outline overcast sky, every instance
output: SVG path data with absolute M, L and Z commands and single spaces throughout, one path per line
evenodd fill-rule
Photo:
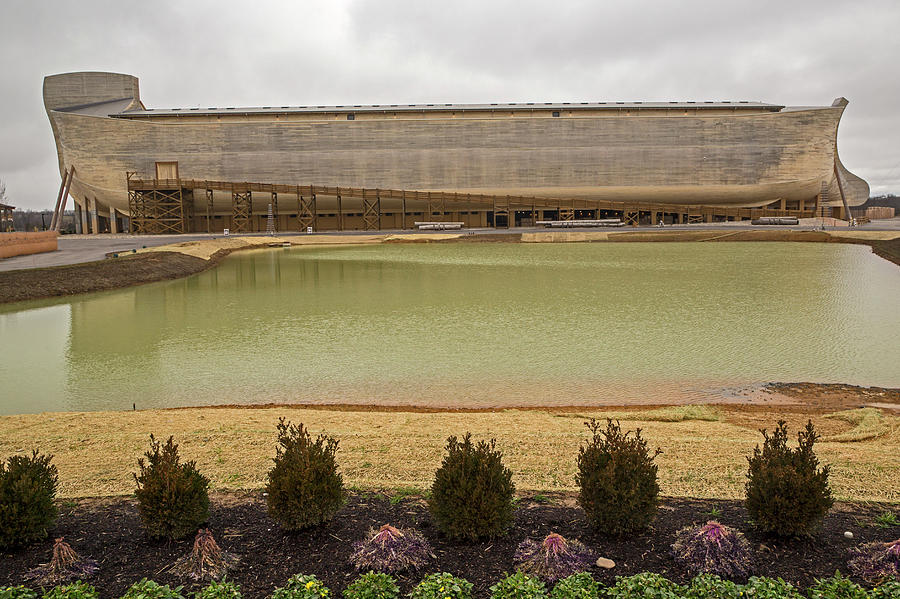
M 44 75 L 85 70 L 122 72 L 139 76 L 143 103 L 153 108 L 182 107 L 455 102 L 747 100 L 793 105 L 829 105 L 839 95 L 850 99 L 839 130 L 839 151 L 845 167 L 869 181 L 873 194 L 900 193 L 900 0 L 746 1 L 523 1 L 458 0 L 241 2 L 162 2 L 0 0 L 0 179 L 6 183 L 8 201 L 21 208 L 53 208 L 60 179 L 50 125 L 42 108 L 41 87 Z

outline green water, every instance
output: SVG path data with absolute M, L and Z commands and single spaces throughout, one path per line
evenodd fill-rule
M 0 310 L 0 413 L 144 408 L 227 403 L 300 402 L 404 404 L 453 406 L 566 405 L 669 400 L 702 401 L 721 386 L 736 390 L 764 381 L 809 381 L 900 387 L 900 268 L 871 254 L 867 247 L 832 244 L 751 243 L 503 244 L 391 245 L 265 250 L 235 254 L 215 269 L 190 278 L 55 301 L 18 304 Z

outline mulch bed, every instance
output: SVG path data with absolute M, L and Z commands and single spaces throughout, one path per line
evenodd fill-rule
M 505 538 L 477 543 L 450 542 L 434 529 L 423 500 L 413 497 L 392 503 L 385 495 L 355 492 L 333 522 L 299 534 L 284 533 L 267 515 L 262 492 L 218 494 L 212 498 L 210 526 L 222 549 L 241 555 L 241 561 L 229 577 L 241 586 L 245 599 L 264 598 L 295 573 L 315 574 L 330 587 L 335 598 L 358 574 L 348 562 L 353 543 L 382 523 L 418 527 L 434 547 L 437 559 L 420 573 L 400 577 L 400 585 L 405 594 L 428 572 L 446 571 L 473 581 L 478 597 L 488 597 L 489 587 L 514 569 L 513 557 L 517 544 L 527 537 L 541 538 L 552 531 L 581 540 L 602 555 L 613 559 L 617 566 L 610 571 L 594 568 L 593 575 L 608 584 L 617 576 L 652 570 L 680 583 L 688 579 L 673 562 L 668 550 L 677 529 L 713 518 L 746 532 L 758 555 L 756 574 L 783 578 L 802 587 L 810 586 L 814 579 L 829 576 L 839 569 L 846 574 L 848 551 L 856 544 L 878 540 L 885 542 L 900 537 L 900 527 L 881 529 L 872 525 L 874 517 L 897 506 L 870 504 L 836 504 L 819 533 L 812 537 L 780 542 L 749 531 L 746 512 L 740 501 L 664 498 L 656 521 L 648 531 L 616 540 L 590 530 L 571 496 L 552 496 L 547 504 L 542 496 L 520 501 L 513 530 Z M 150 541 L 142 532 L 134 501 L 129 498 L 96 498 L 62 503 L 60 517 L 51 537 L 63 536 L 78 552 L 99 562 L 100 570 L 91 581 L 103 597 L 120 597 L 131 584 L 145 577 L 191 591 L 203 586 L 173 577 L 167 570 L 174 561 L 191 550 L 192 538 L 173 543 Z M 9 554 L 0 554 L 0 586 L 22 583 L 25 571 L 49 560 L 52 539 Z M 845 539 L 843 532 L 852 530 L 855 539 Z

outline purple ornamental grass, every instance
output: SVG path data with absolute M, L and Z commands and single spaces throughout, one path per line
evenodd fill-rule
M 413 528 L 399 529 L 385 523 L 379 530 L 370 529 L 370 538 L 355 544 L 350 560 L 358 570 L 373 570 L 378 572 L 393 573 L 417 569 L 426 563 L 429 558 L 435 557 L 432 548 L 420 532 Z
M 672 549 L 675 559 L 690 574 L 713 574 L 728 578 L 746 578 L 750 573 L 752 558 L 750 546 L 742 534 L 715 521 L 710 521 L 699 527 L 687 527 L 678 531 Z
M 900 577 L 900 539 L 888 543 L 876 542 L 861 545 L 851 550 L 851 558 L 848 565 L 852 573 L 872 584 L 878 583 L 890 577 Z
M 42 585 L 52 586 L 78 579 L 90 578 L 98 569 L 96 561 L 81 556 L 75 552 L 69 544 L 64 541 L 64 537 L 56 538 L 52 551 L 51 561 L 46 564 L 42 564 L 26 573 L 25 579 L 35 581 Z
M 554 583 L 573 574 L 588 570 L 595 559 L 594 553 L 577 540 L 567 540 L 559 534 L 551 533 L 541 542 L 530 539 L 524 540 L 518 547 L 514 557 L 518 569 L 522 572 L 539 578 L 548 583 Z
M 199 580 L 218 580 L 224 577 L 228 570 L 235 566 L 239 560 L 238 557 L 222 550 L 217 543 L 209 529 L 200 529 L 196 535 L 192 551 L 178 560 L 173 567 L 171 571 L 178 576 Z

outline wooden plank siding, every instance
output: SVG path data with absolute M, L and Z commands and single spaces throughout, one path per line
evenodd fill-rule
M 858 205 L 868 197 L 868 185 L 843 167 L 836 151 L 836 132 L 847 101 L 828 106 L 797 109 L 766 108 L 667 110 L 612 110 L 588 108 L 573 111 L 507 110 L 462 112 L 463 108 L 436 109 L 410 115 L 386 110 L 347 120 L 354 107 L 341 111 L 231 115 L 223 111 L 195 115 L 140 112 L 140 118 L 128 118 L 128 107 L 142 109 L 136 78 L 127 75 L 76 73 L 45 78 L 44 97 L 59 153 L 60 173 L 70 165 L 77 167 L 71 193 L 80 205 L 96 200 L 102 213 L 115 209 L 128 214 L 128 193 L 138 183 L 150 185 L 158 163 L 178 162 L 178 188 L 214 191 L 193 193 L 194 211 L 223 217 L 231 213 L 231 191 L 252 192 L 252 213 L 263 213 L 271 193 L 278 193 L 281 206 L 294 206 L 303 193 L 316 194 L 316 215 L 334 214 L 339 228 L 344 214 L 357 214 L 371 226 L 377 213 L 403 213 L 402 203 L 409 202 L 408 212 L 482 211 L 510 195 L 510 210 L 552 209 L 567 216 L 578 210 L 622 210 L 624 203 L 638 212 L 662 212 L 743 218 L 743 213 L 727 214 L 726 209 L 760 209 L 778 200 L 791 212 L 814 206 L 824 185 L 829 206 L 842 203 L 836 180 L 840 176 L 849 205 Z M 328 228 L 330 216 L 322 216 L 317 228 Z M 153 183 L 160 189 L 174 184 L 164 179 Z

